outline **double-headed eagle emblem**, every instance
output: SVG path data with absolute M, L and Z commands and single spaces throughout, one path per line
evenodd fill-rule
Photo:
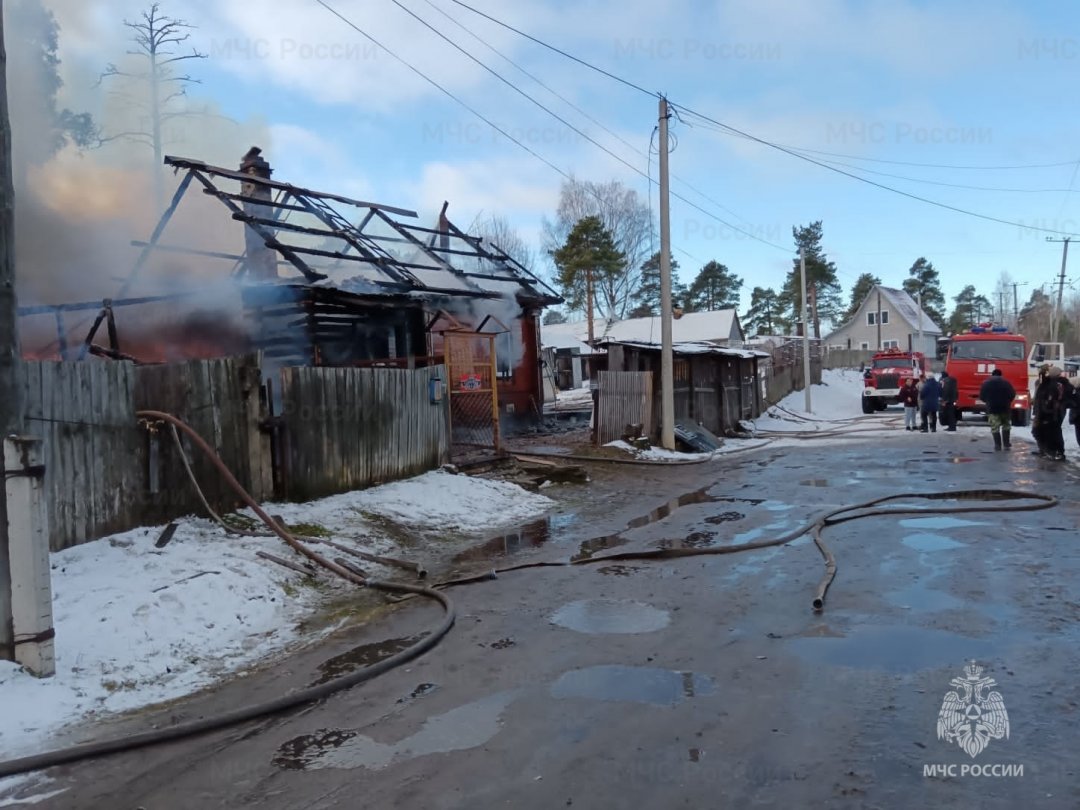
M 1000 692 L 988 690 L 997 685 L 994 679 L 982 676 L 983 669 L 972 661 L 965 667 L 965 676 L 952 679 L 949 684 L 957 689 L 945 695 L 939 714 L 937 729 L 938 738 L 957 743 L 964 751 L 974 758 L 985 749 L 991 740 L 998 740 L 1009 737 L 1009 718 Z

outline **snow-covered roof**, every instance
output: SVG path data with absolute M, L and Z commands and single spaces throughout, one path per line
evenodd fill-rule
M 673 342 L 673 353 L 679 355 L 716 355 L 751 359 L 755 357 L 772 357 L 769 353 L 756 350 L 729 348 L 706 342 L 688 341 L 690 342 Z M 661 350 L 661 343 L 658 341 L 608 340 L 604 343 L 654 350 Z
M 588 344 L 578 339 L 571 334 L 563 333 L 556 331 L 549 331 L 550 326 L 542 326 L 541 339 L 541 348 L 563 349 L 578 350 L 580 354 L 591 354 L 596 352 Z
M 887 299 L 896 311 L 914 328 L 918 329 L 920 325 L 920 315 L 922 320 L 921 327 L 924 333 L 942 333 L 941 328 L 921 309 L 913 298 L 905 290 L 879 286 L 882 296 Z
M 688 313 L 672 320 L 672 330 L 673 342 L 693 342 L 723 340 L 729 339 L 737 318 L 735 309 Z M 600 318 L 594 320 L 594 338 L 622 341 L 659 341 L 661 337 L 661 318 L 657 316 L 608 321 Z M 569 335 L 580 341 L 586 341 L 588 337 L 588 324 L 585 320 L 559 324 L 543 325 L 541 329 L 542 343 L 548 345 L 549 335 Z

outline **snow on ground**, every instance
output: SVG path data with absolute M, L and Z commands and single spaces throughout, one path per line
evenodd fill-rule
M 189 518 L 179 522 L 172 540 L 160 550 L 154 545 L 163 527 L 137 529 L 52 554 L 57 673 L 51 678 L 37 679 L 11 662 L 0 662 L 0 758 L 44 750 L 52 733 L 74 722 L 181 697 L 224 677 L 239 673 L 298 642 L 297 623 L 318 609 L 334 593 L 308 586 L 303 576 L 255 556 L 260 548 L 286 558 L 294 555 L 279 539 L 229 536 L 209 520 Z M 364 514 L 385 516 L 410 526 L 481 530 L 545 513 L 555 502 L 511 484 L 437 471 L 408 480 L 301 504 L 268 504 L 266 510 L 290 523 L 317 524 L 336 535 L 363 538 L 363 549 L 376 553 L 393 553 L 396 547 Z
M 862 375 L 855 369 L 825 369 L 822 373 L 822 384 L 811 385 L 811 413 L 805 411 L 805 392 L 800 389 L 789 394 L 751 423 L 757 431 L 788 432 L 815 430 L 826 430 L 832 427 L 831 420 L 846 420 L 863 417 L 861 399 L 863 384 Z M 873 423 L 873 417 L 867 417 L 866 422 Z M 886 413 L 878 413 L 877 417 L 884 418 Z
M 695 453 L 671 451 L 658 447 L 652 447 L 646 450 L 639 449 L 622 440 L 617 440 L 604 445 L 626 451 L 636 458 L 641 460 L 671 462 L 678 461 L 703 461 L 729 453 L 761 447 L 770 443 L 766 440 L 752 441 L 727 442 L 717 450 L 707 453 Z

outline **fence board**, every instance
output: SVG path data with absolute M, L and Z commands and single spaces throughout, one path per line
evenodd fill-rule
M 599 443 L 603 445 L 620 438 L 627 424 L 644 424 L 646 435 L 651 435 L 653 426 L 652 409 L 652 372 L 641 372 L 599 371 L 599 400 L 597 433 Z

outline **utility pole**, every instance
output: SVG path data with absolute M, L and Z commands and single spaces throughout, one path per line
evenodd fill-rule
M 1005 323 L 1004 294 L 1004 290 L 998 290 L 999 300 L 999 306 L 998 308 L 1000 323 L 1003 324 Z
M 803 326 L 802 330 L 803 336 L 803 365 L 805 408 L 805 412 L 812 414 L 811 389 L 810 352 L 809 342 L 808 309 L 805 258 L 805 249 L 801 246 L 799 251 L 800 259 L 800 268 Z
M 668 157 L 669 137 L 668 130 L 669 112 L 667 99 L 661 96 L 659 102 L 659 183 L 661 300 L 661 446 L 668 450 L 675 450 L 674 417 L 672 324 L 672 286 L 670 252 L 669 174 Z
M 877 348 L 879 351 L 882 347 L 881 320 L 881 300 L 880 287 L 877 292 L 877 312 L 876 316 L 877 336 Z
M 924 351 L 923 346 L 923 313 L 921 299 L 921 287 L 917 292 L 917 303 L 918 311 L 917 315 L 918 319 L 918 346 L 917 351 Z
M 594 314 L 593 283 L 592 268 L 586 268 L 586 290 L 587 332 L 588 343 L 590 347 L 594 347 Z
M 14 198 L 11 151 L 11 134 L 8 110 L 2 0 L 0 0 L 0 444 L 9 434 L 20 434 L 23 420 L 20 352 L 17 325 L 17 304 L 15 291 L 14 218 Z M 14 660 L 14 634 L 12 618 L 12 590 L 6 493 L 0 500 L 0 660 Z M 0 453 L 0 469 L 4 465 Z
M 1018 286 L 1025 286 L 1029 283 L 1027 282 L 1020 283 L 1014 282 L 1012 283 L 1014 303 L 1014 315 L 1012 327 L 1013 331 L 1019 331 L 1019 316 L 1018 297 L 1017 290 Z
M 1064 286 L 1068 247 L 1070 240 L 1070 236 L 1063 239 L 1055 239 L 1051 237 L 1046 237 L 1046 241 L 1051 242 L 1061 241 L 1063 244 L 1063 250 L 1061 267 L 1058 286 L 1058 292 L 1051 325 L 1051 343 L 1057 342 L 1058 330 L 1060 315 L 1062 308 L 1063 290 Z

